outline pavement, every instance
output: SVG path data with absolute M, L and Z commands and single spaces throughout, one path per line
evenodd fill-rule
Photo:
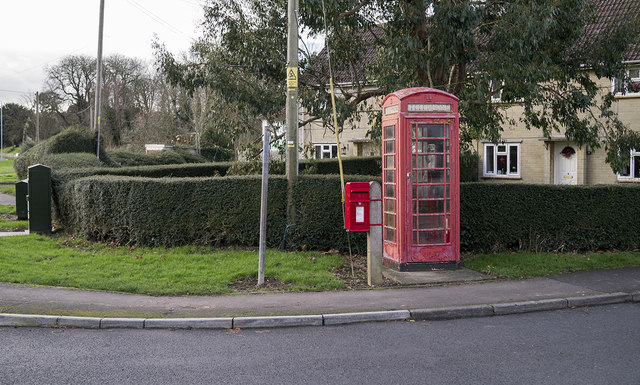
M 15 205 L 16 203 L 16 199 L 14 196 L 2 193 L 0 193 L 0 205 Z M 2 186 L 1 183 L 0 186 Z
M 376 288 L 361 290 L 293 293 L 239 294 L 216 296 L 165 296 L 161 297 L 52 287 L 41 287 L 0 284 L 0 326 L 111 328 L 214 328 L 218 329 L 311 326 L 323 326 L 360 322 L 406 320 L 436 320 L 492 316 L 631 302 L 640 303 L 640 267 L 616 270 L 597 271 L 522 280 L 493 280 L 482 274 L 464 269 L 453 271 L 433 271 L 421 273 L 423 278 L 412 275 L 413 286 Z

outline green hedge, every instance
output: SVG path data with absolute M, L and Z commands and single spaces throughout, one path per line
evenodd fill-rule
M 115 176 L 91 176 L 56 185 L 54 197 L 59 222 L 73 233 L 90 239 L 130 245 L 161 245 L 204 244 L 246 246 L 257 246 L 259 239 L 259 219 L 261 184 L 261 177 L 253 176 L 214 178 L 172 178 L 158 179 Z M 347 235 L 343 228 L 339 178 L 327 176 L 301 176 L 297 185 L 295 197 L 297 215 L 296 226 L 291 227 L 288 247 L 296 248 L 348 250 Z M 270 247 L 279 247 L 287 224 L 286 213 L 287 181 L 283 176 L 272 176 L 269 181 L 268 232 L 267 242 Z M 366 253 L 366 234 L 352 234 L 351 244 L 354 253 Z M 351 176 L 347 180 L 365 181 L 363 177 Z
M 64 130 L 60 133 L 30 148 L 18 156 L 14 162 L 14 168 L 20 180 L 27 178 L 28 171 L 28 167 L 35 164 L 43 163 L 43 158 L 51 154 L 78 153 L 83 153 L 96 154 L 96 147 L 95 134 L 84 127 L 71 127 Z M 107 165 L 111 166 L 115 165 L 109 158 L 105 152 L 101 149 L 100 154 L 100 159 Z
M 225 162 L 230 161 L 234 158 L 235 154 L 233 150 L 215 146 L 215 147 L 202 148 L 200 152 L 201 156 L 205 158 L 208 162 Z
M 104 163 L 93 154 L 83 152 L 79 153 L 46 154 L 41 157 L 40 162 L 42 164 L 50 167 L 55 170 L 69 169 L 86 168 L 105 167 Z
M 170 165 L 146 166 L 111 168 L 88 168 L 68 169 L 58 170 L 53 168 L 52 175 L 55 184 L 61 184 L 76 179 L 91 176 L 105 175 L 154 178 L 175 177 L 202 177 L 225 176 L 232 163 L 206 163 Z
M 85 237 L 126 244 L 150 245 L 172 245 L 189 243 L 227 245 L 256 246 L 258 241 L 260 176 L 212 178 L 147 178 L 116 176 L 92 176 L 82 178 L 81 170 L 68 170 L 57 174 L 54 195 L 62 224 Z M 629 250 L 640 248 L 640 207 L 637 203 L 640 192 L 640 185 L 576 186 L 466 183 L 461 185 L 461 245 L 463 251 L 482 252 L 505 250 L 557 251 L 612 249 Z M 288 238 L 290 248 L 327 249 L 347 250 L 348 245 L 346 234 L 343 230 L 339 175 L 301 175 L 295 187 L 294 196 L 297 218 Z M 279 246 L 286 224 L 286 178 L 271 175 L 269 189 L 269 247 Z M 364 233 L 353 233 L 351 241 L 353 253 L 366 253 Z M 369 176 L 346 176 L 347 181 L 380 180 Z M 150 174 L 143 168 L 128 168 L 131 175 Z M 90 169 L 95 173 L 110 169 Z
M 114 176 L 96 176 L 73 180 L 60 187 L 58 194 L 59 220 L 75 233 L 90 239 L 133 245 L 164 245 L 203 244 L 245 246 L 254 246 L 258 244 L 261 181 L 259 177 L 195 178 L 177 178 L 157 179 Z M 268 218 L 268 243 L 271 248 L 280 243 L 281 231 L 285 228 L 284 213 L 286 209 L 286 179 L 275 177 L 270 179 Z
M 331 175 L 321 176 L 315 175 L 313 176 L 300 176 L 294 191 L 294 196 L 297 214 L 296 225 L 292 229 L 292 248 L 300 248 L 305 246 L 309 249 L 335 249 L 346 251 L 349 245 L 347 235 L 344 228 L 340 181 L 339 175 Z M 354 254 L 366 255 L 366 233 L 362 232 L 350 233 L 351 249 Z M 373 178 L 369 176 L 345 175 L 345 182 L 362 182 L 374 180 L 381 182 L 380 178 Z
M 609 250 L 614 249 L 629 250 L 640 248 L 640 206 L 638 202 L 640 195 L 640 185 L 569 186 L 471 183 L 461 185 L 461 243 L 464 251 L 490 251 L 506 249 L 540 251 Z
M 382 172 L 381 160 L 381 156 L 372 156 L 370 157 L 346 157 L 342 158 L 343 168 L 344 175 L 366 175 L 381 176 Z M 339 166 L 338 159 L 334 158 L 332 159 L 303 159 L 299 161 L 299 169 L 301 173 L 306 174 L 320 175 L 333 174 L 339 174 Z

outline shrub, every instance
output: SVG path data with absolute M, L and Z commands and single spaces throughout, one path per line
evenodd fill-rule
M 506 249 L 540 251 L 558 251 L 616 249 L 630 250 L 640 247 L 640 206 L 636 203 L 640 192 L 640 186 L 616 185 L 590 186 L 570 186 L 472 183 L 461 185 L 461 241 L 463 249 L 469 251 L 489 251 Z
M 61 154 L 46 154 L 41 157 L 40 163 L 50 167 L 54 170 L 61 170 L 71 168 L 103 167 L 104 163 L 93 154 L 87 153 L 65 153 Z
M 203 163 L 207 162 L 207 159 L 201 155 L 196 153 L 195 150 L 183 147 L 177 146 L 173 148 L 173 151 L 180 155 L 186 163 Z
M 344 175 L 369 175 L 378 176 L 382 175 L 381 156 L 373 156 L 371 157 L 346 157 L 342 158 L 343 168 Z M 319 174 L 323 175 L 330 174 L 339 174 L 339 166 L 338 159 L 334 158 L 332 159 L 304 159 L 299 161 L 299 169 L 302 174 Z
M 201 164 L 188 164 L 170 165 L 148 166 L 123 167 L 119 168 L 81 168 L 77 169 L 53 170 L 52 177 L 54 184 L 61 185 L 72 180 L 90 176 L 99 175 L 125 176 L 136 177 L 158 178 L 171 177 L 205 177 L 224 176 L 231 165 L 230 163 L 203 163 Z
M 259 177 L 191 178 L 152 179 L 115 176 L 96 176 L 73 180 L 60 187 L 58 201 L 60 220 L 74 232 L 90 239 L 133 245 L 163 245 L 202 244 L 246 246 L 254 246 L 258 244 L 261 181 Z M 269 181 L 268 222 L 269 232 L 267 242 L 271 248 L 279 244 L 285 218 L 287 182 L 283 177 L 273 177 Z
M 310 249 L 335 249 L 346 251 L 349 247 L 349 239 L 344 227 L 340 180 L 339 175 L 329 175 L 323 176 L 315 175 L 313 176 L 300 176 L 294 190 L 294 196 L 297 214 L 295 226 L 291 230 L 291 242 L 294 248 L 300 248 L 304 246 Z M 366 254 L 366 233 L 358 232 L 349 234 L 352 252 L 356 254 Z M 346 175 L 345 182 L 377 180 L 379 183 L 381 179 L 364 176 Z
M 212 147 L 202 148 L 199 154 L 204 157 L 207 161 L 212 162 L 223 162 L 230 161 L 234 158 L 235 154 L 233 150 L 216 146 Z
M 86 153 L 95 154 L 96 148 L 95 134 L 84 127 L 75 126 L 64 130 L 58 134 L 30 148 L 18 156 L 14 162 L 14 168 L 20 180 L 27 178 L 28 168 L 30 166 L 42 162 L 43 157 L 50 154 L 75 153 Z M 115 165 L 101 148 L 100 154 L 100 158 L 106 165 L 111 166 Z
M 136 178 L 117 176 L 91 176 L 56 185 L 54 197 L 59 221 L 73 232 L 89 239 L 132 245 L 159 245 L 204 244 L 246 246 L 257 246 L 259 239 L 259 224 L 261 177 L 253 176 L 214 178 L 177 178 L 165 179 Z M 290 245 L 295 248 L 305 246 L 310 249 L 335 249 L 348 250 L 347 236 L 343 228 L 339 178 L 335 176 L 309 176 L 300 178 L 295 190 L 297 218 L 295 226 L 291 230 Z M 269 178 L 268 229 L 267 241 L 270 248 L 279 246 L 286 226 L 287 182 L 282 175 Z M 351 235 L 352 252 L 366 253 L 366 236 L 361 233 Z M 348 177 L 348 180 L 365 180 L 361 177 Z
M 467 150 L 465 151 L 461 151 L 459 160 L 460 166 L 460 181 L 464 183 L 465 182 L 478 182 L 478 168 L 479 156 L 475 151 Z
M 255 161 L 243 162 L 234 162 L 228 171 L 228 175 L 262 175 L 262 161 L 254 160 Z M 271 160 L 269 163 L 269 175 L 285 175 L 286 171 L 285 162 L 277 160 Z

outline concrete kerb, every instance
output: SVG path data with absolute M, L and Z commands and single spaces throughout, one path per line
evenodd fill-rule
M 0 327 L 57 327 L 106 329 L 107 328 L 180 329 L 216 329 L 285 327 L 300 326 L 325 326 L 378 321 L 425 320 L 443 320 L 474 317 L 481 317 L 543 311 L 631 302 L 640 303 L 640 292 L 632 293 L 613 293 L 580 297 L 576 297 L 484 305 L 477 305 L 428 309 L 401 310 L 313 315 L 210 318 L 110 318 L 9 314 L 0 314 Z

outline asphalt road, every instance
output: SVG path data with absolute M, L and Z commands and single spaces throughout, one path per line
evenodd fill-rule
M 640 376 L 637 360 L 640 355 L 640 304 L 620 304 L 599 307 L 504 316 L 431 322 L 397 322 L 373 323 L 317 328 L 312 327 L 248 330 L 118 330 L 0 328 L 0 384 L 128 383 L 145 384 L 174 383 L 287 384 L 637 384 Z

